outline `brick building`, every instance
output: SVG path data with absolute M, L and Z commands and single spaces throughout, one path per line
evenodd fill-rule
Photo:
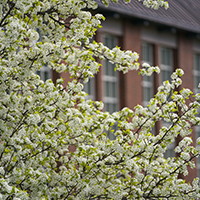
M 96 78 L 95 83 L 91 83 L 90 95 L 95 99 L 104 101 L 105 105 L 105 109 L 111 112 L 115 110 L 125 107 L 133 108 L 137 104 L 147 105 L 149 100 L 154 94 L 158 86 L 165 80 L 170 80 L 171 73 L 177 68 L 182 68 L 186 74 L 183 77 L 183 83 L 182 87 L 191 89 L 193 91 L 197 92 L 200 79 L 200 2 L 197 0 L 170 0 L 169 3 L 170 6 L 168 10 L 162 8 L 156 11 L 145 7 L 140 2 L 132 1 L 129 5 L 120 0 L 118 4 L 111 3 L 107 8 L 99 2 L 99 12 L 103 14 L 106 18 L 102 29 L 98 31 L 96 39 L 106 44 L 110 47 L 116 45 L 120 46 L 123 50 L 130 50 L 135 51 L 140 54 L 140 62 L 147 62 L 153 65 L 157 65 L 162 69 L 159 75 L 154 74 L 152 77 L 143 77 L 138 75 L 138 72 L 132 71 L 124 75 L 121 73 L 111 73 L 112 65 L 106 62 L 103 63 L 104 67 L 100 71 Z M 200 174 L 200 159 L 197 159 L 197 169 L 190 170 L 189 176 L 184 178 L 188 181 Z M 173 149 L 176 144 L 172 144 L 167 152 L 167 156 L 175 156 Z M 193 132 L 192 136 L 195 141 L 196 136 L 200 136 L 200 129 L 197 127 Z M 158 133 L 159 128 L 162 124 L 161 123 L 156 126 L 154 131 Z
M 155 92 L 157 87 L 165 80 L 169 80 L 172 72 L 177 68 L 182 68 L 186 74 L 183 77 L 183 83 L 182 87 L 188 88 L 197 92 L 200 79 L 200 6 L 199 0 L 168 0 L 170 7 L 167 11 L 163 7 L 158 10 L 152 10 L 145 7 L 139 2 L 133 1 L 129 4 L 125 4 L 122 0 L 118 4 L 110 3 L 110 7 L 106 7 L 99 1 L 99 7 L 97 12 L 102 14 L 106 17 L 106 21 L 102 24 L 103 28 L 97 31 L 96 40 L 102 42 L 111 48 L 117 45 L 122 49 L 135 51 L 140 54 L 140 62 L 147 62 L 152 65 L 158 65 L 161 69 L 161 74 L 150 77 L 145 77 L 139 76 L 137 71 L 131 71 L 125 75 L 118 72 L 114 72 L 114 66 L 110 63 L 106 61 L 102 62 L 103 66 L 94 79 L 91 79 L 89 83 L 85 85 L 85 90 L 89 93 L 89 97 L 95 100 L 102 100 L 105 104 L 105 110 L 112 112 L 120 109 L 124 107 L 128 107 L 132 109 L 135 105 L 140 104 L 146 105 Z M 200 178 L 200 158 L 197 161 L 197 169 L 191 170 L 190 177 L 186 177 L 187 181 L 198 175 Z M 48 70 L 48 68 L 44 68 L 41 72 L 42 76 L 46 77 L 50 76 L 54 79 L 59 75 Z M 193 139 L 200 135 L 200 128 L 197 127 L 192 134 Z M 174 153 L 173 150 L 174 144 L 169 147 L 167 154 L 171 157 Z M 162 124 L 160 123 L 155 128 L 155 134 Z M 61 75 L 67 79 L 66 74 Z

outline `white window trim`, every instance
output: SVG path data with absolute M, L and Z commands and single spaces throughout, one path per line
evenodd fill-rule
M 173 66 L 161 64 L 161 70 L 171 71 L 173 71 Z M 169 70 L 169 69 L 170 69 L 171 70 Z

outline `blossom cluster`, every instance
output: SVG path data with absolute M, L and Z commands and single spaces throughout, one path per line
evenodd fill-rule
M 128 199 L 196 199 L 200 198 L 199 178 L 195 178 L 191 184 L 179 178 L 179 174 L 188 175 L 188 166 L 195 167 L 194 158 L 200 154 L 200 148 L 191 145 L 193 141 L 190 137 L 191 127 L 199 124 L 200 120 L 196 115 L 200 106 L 199 99 L 200 95 L 196 94 L 191 98 L 193 94 L 189 89 L 177 90 L 181 83 L 182 69 L 177 69 L 172 75 L 172 80 L 164 82 L 158 89 L 157 93 L 146 108 L 138 104 L 134 109 L 124 108 L 120 111 L 112 113 L 104 112 L 102 102 L 86 100 L 82 82 L 87 82 L 89 77 L 97 73 L 101 64 L 94 58 L 106 59 L 115 64 L 116 69 L 125 73 L 129 70 L 138 70 L 140 66 L 138 62 L 139 55 L 135 52 L 123 51 L 118 47 L 110 49 L 103 44 L 92 40 L 104 17 L 99 14 L 92 15 L 89 9 L 97 9 L 97 3 L 93 0 L 42 0 L 14 0 L 10 1 L 2 0 L 0 4 L 0 199 L 26 200 L 51 199 Z M 35 72 L 45 65 L 59 72 L 68 72 L 72 79 L 66 84 L 59 78 L 55 85 L 52 80 L 42 81 Z M 169 145 L 178 137 L 182 138 L 175 150 L 178 156 L 174 158 L 165 158 L 164 155 Z M 167 2 L 163 0 L 142 0 L 143 4 L 156 9 L 161 6 L 168 7 Z M 144 64 L 140 71 L 141 75 L 150 75 L 154 72 L 159 72 L 159 68 Z M 151 132 L 157 121 L 165 121 L 170 123 L 169 127 L 163 126 L 156 136 Z M 115 140 L 110 140 L 107 136 L 108 131 L 115 135 Z M 118 127 L 113 130 L 114 123 Z M 104 1 L 106 5 L 110 2 Z

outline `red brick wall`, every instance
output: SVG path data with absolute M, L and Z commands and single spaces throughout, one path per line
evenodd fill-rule
M 177 60 L 177 62 L 178 68 L 182 68 L 184 70 L 184 74 L 182 78 L 183 83 L 180 89 L 184 88 L 188 88 L 192 90 L 193 92 L 194 87 L 193 68 L 193 46 L 192 39 L 185 34 L 183 33 L 179 33 L 178 38 Z M 198 170 L 189 168 L 189 175 L 185 177 L 182 176 L 182 178 L 186 180 L 188 182 L 195 178 L 197 175 L 197 171 Z M 194 129 L 191 135 L 191 136 L 194 142 L 196 139 L 195 135 L 195 131 Z M 194 144 L 192 145 L 195 145 L 195 141 Z
M 194 89 L 193 76 L 193 46 L 192 39 L 182 33 L 181 32 L 178 36 L 178 51 L 177 55 L 178 59 L 178 68 L 182 68 L 184 71 L 184 75 L 182 78 L 183 82 L 182 87 L 191 89 L 192 90 Z
M 142 84 L 141 86 L 142 81 L 142 77 L 138 75 L 138 71 L 133 70 L 135 71 L 130 71 L 126 74 L 122 76 L 121 77 L 123 84 L 123 91 L 124 89 L 123 95 L 124 93 L 123 101 L 123 105 L 120 106 L 124 107 L 128 107 L 132 109 L 133 109 L 134 106 L 138 104 L 142 104 Z M 123 49 L 126 50 L 130 50 L 135 51 L 140 54 L 141 50 L 140 27 L 136 25 L 132 25 L 130 21 L 129 20 L 125 20 L 127 21 L 124 21 L 124 26 L 123 45 Z

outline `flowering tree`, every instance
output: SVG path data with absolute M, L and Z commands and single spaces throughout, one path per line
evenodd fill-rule
M 35 199 L 155 199 L 195 199 L 199 197 L 199 181 L 197 177 L 192 183 L 186 183 L 177 176 L 181 173 L 188 174 L 187 166 L 196 167 L 193 158 L 199 155 L 199 149 L 191 146 L 192 139 L 188 136 L 191 132 L 191 126 L 198 124 L 200 120 L 195 115 L 199 106 L 199 94 L 194 97 L 194 101 L 190 100 L 192 93 L 189 89 L 184 89 L 178 92 L 177 88 L 181 83 L 182 70 L 178 69 L 172 75 L 172 82 L 166 81 L 158 89 L 157 93 L 146 108 L 139 105 L 132 110 L 125 108 L 118 112 L 113 113 L 103 112 L 103 103 L 84 99 L 87 94 L 82 91 L 83 87 L 82 81 L 87 82 L 89 78 L 99 71 L 100 64 L 93 58 L 107 59 L 116 64 L 116 69 L 126 73 L 129 69 L 138 70 L 140 66 L 137 62 L 138 54 L 130 51 L 122 51 L 117 47 L 110 49 L 102 44 L 91 40 L 104 17 L 97 13 L 94 17 L 88 10 L 97 8 L 97 3 L 93 0 L 0 0 L 0 147 L 0 199 L 4 200 Z M 68 72 L 73 79 L 64 87 L 60 78 L 55 86 L 50 79 L 44 82 L 34 73 L 47 63 L 49 67 L 59 72 Z M 163 158 L 168 145 L 172 143 L 178 135 L 183 136 L 175 150 L 179 156 L 175 158 Z M 152 135 L 151 130 L 159 119 L 172 123 L 168 128 L 163 126 L 158 135 Z M 162 0 L 140 0 L 148 7 L 156 8 L 163 6 L 167 8 L 168 4 Z M 139 73 L 150 75 L 154 72 L 159 72 L 158 68 L 144 64 Z M 106 131 L 112 131 L 112 126 L 116 121 L 118 128 L 113 132 L 117 139 L 110 141 L 106 135 Z M 39 40 L 38 29 L 43 37 Z M 75 151 L 70 151 L 70 147 L 75 147 Z M 105 0 L 104 4 L 108 6 L 109 2 Z M 189 99 L 190 103 L 186 105 L 186 99 Z

